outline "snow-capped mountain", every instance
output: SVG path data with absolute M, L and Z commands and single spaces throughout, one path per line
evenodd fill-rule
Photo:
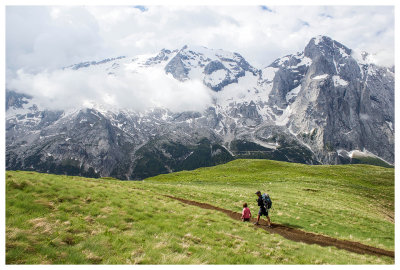
M 199 81 L 209 90 L 213 98 L 207 109 L 200 111 L 173 112 L 164 108 L 153 108 L 144 112 L 93 104 L 89 107 L 66 110 L 48 110 L 39 108 L 34 101 L 34 97 L 9 90 L 6 99 L 6 169 L 30 169 L 44 172 L 72 174 L 90 176 L 111 176 L 123 179 L 140 179 L 157 174 L 218 164 L 237 158 L 264 158 L 311 164 L 337 164 L 354 162 L 359 155 L 380 159 L 392 164 L 394 160 L 394 69 L 380 67 L 366 61 L 366 53 L 358 58 L 350 49 L 326 36 L 319 36 L 310 40 L 303 52 L 282 57 L 260 70 L 251 66 L 240 54 L 194 46 L 185 46 L 178 50 L 163 49 L 156 55 L 111 58 L 101 61 L 80 63 L 63 69 L 75 72 L 101 72 L 115 78 L 157 70 L 179 82 Z

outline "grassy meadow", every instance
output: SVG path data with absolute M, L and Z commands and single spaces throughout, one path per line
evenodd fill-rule
M 210 204 L 241 213 L 243 202 L 247 202 L 254 217 L 257 213 L 255 191 L 269 192 L 273 202 L 271 221 L 307 231 L 361 243 L 394 251 L 394 169 L 365 165 L 313 166 L 265 160 L 236 160 L 223 165 L 162 175 L 138 182 L 53 175 L 22 171 L 6 171 L 6 264 L 13 264 L 394 264 L 393 258 L 357 254 L 331 247 L 324 247 L 290 241 L 278 235 L 256 228 L 251 224 L 234 220 L 222 213 L 185 204 L 164 196 L 169 195 Z

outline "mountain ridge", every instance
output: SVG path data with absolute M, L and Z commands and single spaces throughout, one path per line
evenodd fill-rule
M 352 50 L 326 36 L 319 36 L 310 40 L 304 51 L 279 58 L 263 69 L 255 69 L 240 54 L 186 45 L 178 50 L 162 49 L 158 54 L 148 57 L 116 57 L 93 63 L 87 62 L 67 67 L 78 73 L 95 68 L 109 76 L 118 77 L 121 72 L 131 71 L 140 74 L 150 67 L 157 67 L 180 82 L 199 80 L 209 89 L 214 102 L 206 109 L 199 112 L 192 111 L 174 112 L 166 108 L 154 108 L 141 113 L 126 109 L 111 109 L 96 105 L 91 108 L 77 109 L 75 113 L 45 110 L 34 107 L 29 96 L 7 91 L 6 148 L 6 169 L 31 169 L 46 172 L 70 173 L 99 176 L 112 176 L 123 179 L 140 179 L 160 173 L 220 164 L 236 158 L 265 158 L 311 164 L 350 164 L 355 150 L 390 164 L 394 163 L 394 69 L 383 68 L 370 63 L 357 61 L 353 56 Z

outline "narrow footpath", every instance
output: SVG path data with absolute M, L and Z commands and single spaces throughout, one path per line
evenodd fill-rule
M 298 242 L 302 242 L 308 244 L 316 244 L 324 247 L 327 246 L 333 246 L 337 248 L 360 254 L 367 254 L 379 256 L 386 256 L 394 258 L 394 251 L 386 250 L 366 245 L 356 242 L 346 240 L 342 240 L 318 234 L 307 232 L 280 224 L 272 223 L 272 227 L 267 227 L 265 221 L 261 221 L 260 225 L 256 225 L 258 228 L 263 229 L 271 233 L 275 233 L 280 235 L 287 239 Z M 214 210 L 222 212 L 226 214 L 230 217 L 236 220 L 241 220 L 241 213 L 234 212 L 226 209 L 221 208 L 208 204 L 184 199 L 168 195 L 165 196 L 179 201 L 183 203 L 196 206 L 201 208 Z M 256 218 L 252 218 L 251 222 L 256 222 Z

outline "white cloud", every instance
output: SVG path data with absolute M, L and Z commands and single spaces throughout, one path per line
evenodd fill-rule
M 151 6 L 144 12 L 137 8 L 119 6 L 55 7 L 16 7 L 7 7 L 7 67 L 14 70 L 21 68 L 35 70 L 63 66 L 82 61 L 124 55 L 132 55 L 144 53 L 153 53 L 163 48 L 180 48 L 186 44 L 202 45 L 212 48 L 221 48 L 241 53 L 252 64 L 259 67 L 266 66 L 278 57 L 291 53 L 303 50 L 307 42 L 314 36 L 322 34 L 330 36 L 352 49 L 364 50 L 374 54 L 384 52 L 385 63 L 393 65 L 394 57 L 387 57 L 394 53 L 394 7 L 387 6 L 270 6 L 271 12 L 256 6 Z
M 70 69 L 49 71 L 33 74 L 27 73 L 19 69 L 17 78 L 11 79 L 8 87 L 34 96 L 39 106 L 52 109 L 64 109 L 76 107 L 86 107 L 92 104 L 101 104 L 107 107 L 113 107 L 126 108 L 140 111 L 153 107 L 164 107 L 176 111 L 194 110 L 201 111 L 205 109 L 211 102 L 211 90 L 204 86 L 201 81 L 191 81 L 181 82 L 175 79 L 170 75 L 166 75 L 162 68 L 151 68 L 143 69 L 139 72 L 133 72 L 128 69 L 121 71 L 118 76 L 110 75 L 106 75 L 105 70 L 88 68 L 75 70 Z

